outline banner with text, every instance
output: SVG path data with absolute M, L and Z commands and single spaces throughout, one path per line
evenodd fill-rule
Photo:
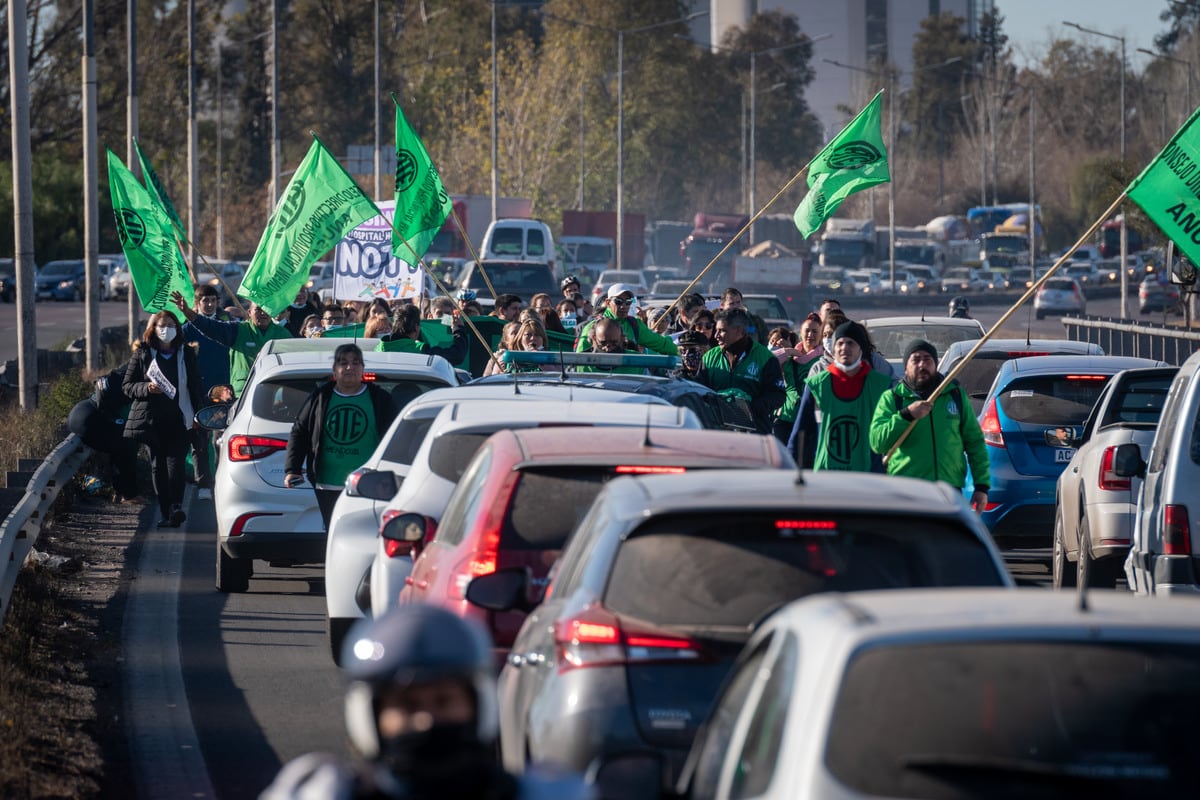
M 1194 264 L 1200 265 L 1200 125 L 1196 124 L 1200 113 L 1198 108 L 1158 155 L 1128 187 L 1127 194 Z
M 420 294 L 425 281 L 424 269 L 419 266 L 412 266 L 392 255 L 392 220 L 395 208 L 395 200 L 377 202 L 382 215 L 367 220 L 348 233 L 336 246 L 334 262 L 333 298 L 339 300 L 357 300 L 368 301 L 378 297 L 388 300 L 403 298 L 415 298 Z

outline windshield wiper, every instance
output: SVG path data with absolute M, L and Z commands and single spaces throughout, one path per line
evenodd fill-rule
M 905 769 L 942 772 L 991 772 L 1039 776 L 1053 779 L 1078 781 L 1147 780 L 1164 781 L 1169 779 L 1171 771 L 1168 766 L 1156 763 L 1116 763 L 1108 761 L 1059 763 L 994 756 L 946 754 L 909 754 L 898 759 L 899 766 Z

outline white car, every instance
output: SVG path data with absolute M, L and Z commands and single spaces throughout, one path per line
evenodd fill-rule
M 690 409 L 655 404 L 641 405 L 608 402 L 510 401 L 456 404 L 443 408 L 432 424 L 405 480 L 382 514 L 382 522 L 403 514 L 416 514 L 426 518 L 427 530 L 432 533 L 461 474 L 478 449 L 489 436 L 499 430 L 549 426 L 623 426 L 701 429 L 700 419 Z M 398 604 L 399 595 L 412 568 L 411 553 L 397 551 L 389 540 L 379 537 L 370 576 L 371 614 L 378 618 Z
M 342 640 L 351 626 L 365 616 L 364 609 L 372 607 L 367 578 L 376 554 L 378 534 L 384 509 L 405 480 L 435 418 L 444 407 L 453 403 L 461 410 L 476 403 L 486 408 L 496 403 L 506 406 L 513 401 L 559 401 L 593 405 L 601 402 L 613 404 L 668 405 L 667 401 L 651 395 L 556 383 L 522 385 L 517 394 L 510 383 L 477 384 L 430 391 L 415 398 L 404 407 L 372 455 L 348 477 L 346 487 L 333 510 L 325 551 L 326 626 L 331 654 L 335 660 L 340 656 Z M 644 419 L 645 410 L 631 412 Z M 537 410 L 543 410 L 544 403 L 538 403 Z
M 302 405 L 313 391 L 331 376 L 333 350 L 346 339 L 288 339 L 269 342 L 255 361 L 242 394 L 231 408 L 218 445 L 218 460 L 213 489 L 217 526 L 216 559 L 216 588 L 223 592 L 247 592 L 255 558 L 278 564 L 321 563 L 324 557 L 326 535 L 314 492 L 307 481 L 298 488 L 284 487 L 284 460 L 291 428 Z M 457 385 L 458 379 L 453 367 L 441 357 L 402 353 L 372 351 L 377 339 L 359 339 L 364 355 L 364 377 L 392 394 L 397 411 L 413 397 L 431 389 Z
M 762 623 L 741 653 L 689 755 L 675 797 L 706 800 L 749 797 L 780 800 L 875 798 L 1179 797 L 1192 796 L 1200 770 L 1192 748 L 1200 647 L 1200 601 L 1183 599 L 1156 603 L 1114 592 L 1090 592 L 1084 603 L 1072 593 L 986 589 L 905 589 L 813 595 L 784 607 Z M 599 770 L 599 785 L 611 787 L 636 764 L 653 786 L 655 754 L 607 758 Z
M 932 343 L 939 353 L 944 353 L 953 342 L 981 339 L 985 330 L 977 320 L 943 317 L 900 316 L 869 319 L 863 322 L 875 347 L 898 370 L 897 374 L 902 375 L 904 371 L 903 358 L 904 349 L 913 339 L 920 338 Z

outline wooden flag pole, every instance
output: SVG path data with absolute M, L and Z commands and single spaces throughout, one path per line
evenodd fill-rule
M 494 299 L 498 296 L 482 264 L 482 260 L 474 248 L 462 223 L 452 205 L 451 212 L 451 216 L 461 234 L 470 254 L 484 279 L 488 289 L 492 294 Z M 444 290 L 443 286 L 439 288 Z
M 1110 206 L 1088 229 L 1050 268 L 1043 276 L 1035 281 L 1026 291 L 975 344 L 963 359 L 945 377 L 926 401 L 932 403 L 949 387 L 954 379 L 981 348 L 1020 307 L 1072 256 L 1075 251 L 1089 240 L 1109 216 L 1116 211 L 1119 206 L 1128 196 L 1124 190 Z M 901 435 L 884 456 L 882 462 L 886 465 L 896 450 L 906 439 L 918 421 L 915 419 L 910 422 Z M 1127 265 L 1122 264 L 1120 269 L 1126 269 Z M 1031 219 L 1028 224 L 1033 225 L 1035 221 Z

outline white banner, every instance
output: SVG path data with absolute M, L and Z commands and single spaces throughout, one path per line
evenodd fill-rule
M 363 223 L 348 234 L 335 248 L 334 263 L 333 298 L 337 300 L 355 300 L 368 301 L 378 297 L 388 300 L 403 298 L 415 298 L 420 295 L 425 281 L 424 270 L 419 267 L 412 267 L 399 259 L 392 258 L 392 242 L 391 219 L 394 212 L 394 199 L 376 203 L 385 216 L 377 216 Z

